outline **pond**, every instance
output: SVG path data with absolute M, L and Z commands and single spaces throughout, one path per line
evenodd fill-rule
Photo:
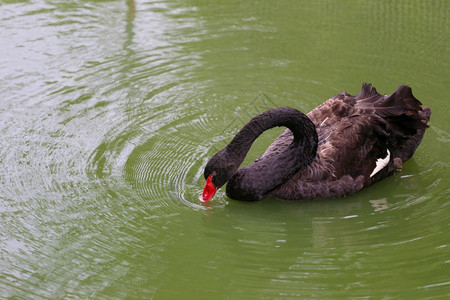
M 450 185 L 449 181 L 450 109 L 448 102 L 450 1 L 224 1 L 86 1 L 36 0 L 32 1 L 0 1 L 0 252 L 0 288 L 2 297 L 19 299 L 66 298 L 244 299 L 259 298 L 444 298 L 450 294 Z M 412 159 L 404 164 L 402 171 L 352 196 L 331 200 L 293 201 L 270 199 L 255 203 L 245 203 L 229 199 L 222 188 L 207 206 L 198 201 L 204 185 L 203 168 L 210 157 L 228 142 L 251 117 L 271 107 L 289 106 L 307 112 L 342 90 L 357 94 L 363 82 L 371 82 L 381 94 L 390 94 L 401 84 L 411 85 L 415 96 L 434 111 L 423 141 Z M 244 163 L 251 163 L 281 131 L 272 130 L 260 136 Z

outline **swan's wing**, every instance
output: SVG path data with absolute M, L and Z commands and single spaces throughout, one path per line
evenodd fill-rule
M 318 153 L 316 158 L 311 165 L 300 171 L 284 184 L 273 191 L 272 195 L 286 199 L 317 198 L 326 198 L 342 196 L 351 194 L 393 173 L 401 168 L 401 164 L 412 156 L 423 137 L 431 112 L 428 107 L 422 108 L 420 102 L 413 96 L 410 88 L 406 86 L 400 86 L 392 95 L 382 96 L 369 84 L 364 84 L 360 94 L 352 96 L 344 92 L 328 100 L 310 112 L 308 116 L 316 126 L 319 139 Z M 292 133 L 286 129 L 267 150 L 264 155 L 276 153 L 289 145 L 292 140 Z
M 326 152 L 324 156 L 332 157 L 333 161 L 342 161 L 337 156 L 343 156 L 343 165 L 337 165 L 335 169 L 337 177 L 350 174 L 354 176 L 372 174 L 373 171 L 369 172 L 376 162 L 386 157 L 388 150 L 392 159 L 398 158 L 403 162 L 411 158 L 421 141 L 431 114 L 429 107 L 421 107 L 421 102 L 414 97 L 409 86 L 401 86 L 391 95 L 381 95 L 369 84 L 363 84 L 361 92 L 354 97 L 344 92 L 330 99 L 309 113 L 308 116 L 316 125 L 319 137 L 319 146 L 318 153 Z M 357 159 L 363 162 L 360 166 L 352 166 L 350 159 Z M 346 164 L 351 168 L 345 168 Z
M 387 154 L 386 132 L 381 118 L 377 122 L 367 116 L 360 116 L 352 118 L 348 118 L 330 127 L 329 132 L 321 145 L 319 145 L 317 156 L 313 163 L 304 169 L 299 171 L 284 184 L 272 191 L 271 195 L 287 199 L 303 199 L 339 197 L 355 193 L 362 188 L 394 172 L 399 166 L 397 160 Z

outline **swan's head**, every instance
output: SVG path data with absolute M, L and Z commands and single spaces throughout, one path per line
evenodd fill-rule
M 201 200 L 204 202 L 210 201 L 218 189 L 224 185 L 234 174 L 237 171 L 238 167 L 229 154 L 228 154 L 225 149 L 215 154 L 208 162 L 205 168 L 204 172 L 204 176 L 206 180 Z

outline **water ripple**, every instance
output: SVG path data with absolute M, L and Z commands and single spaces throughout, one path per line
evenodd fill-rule
M 101 179 L 113 173 L 119 176 L 123 173 L 124 178 L 141 197 L 149 199 L 156 199 L 159 205 L 165 206 L 182 204 L 199 208 L 198 195 L 202 192 L 198 190 L 199 170 L 204 159 L 206 148 L 200 145 L 201 135 L 196 136 L 193 132 L 202 132 L 195 127 L 202 127 L 204 112 L 187 112 L 184 107 L 175 108 L 163 106 L 151 110 L 146 118 L 140 111 L 136 118 L 137 122 L 128 122 L 121 130 L 113 129 L 106 135 L 104 140 L 91 155 L 88 172 Z M 192 174 L 196 174 L 192 180 Z

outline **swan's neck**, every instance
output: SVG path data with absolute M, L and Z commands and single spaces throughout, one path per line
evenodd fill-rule
M 260 200 L 265 194 L 281 184 L 287 181 L 294 173 L 310 164 L 316 155 L 317 143 L 318 138 L 314 125 L 305 114 L 291 108 L 279 108 L 269 110 L 257 116 L 244 126 L 229 144 L 226 148 L 228 153 L 232 156 L 238 167 L 241 164 L 248 152 L 251 146 L 258 136 L 268 129 L 279 126 L 289 127 L 295 137 L 289 147 L 278 153 L 264 156 L 253 163 L 238 170 L 228 183 L 227 188 L 227 194 L 233 198 L 242 198 L 242 200 Z

